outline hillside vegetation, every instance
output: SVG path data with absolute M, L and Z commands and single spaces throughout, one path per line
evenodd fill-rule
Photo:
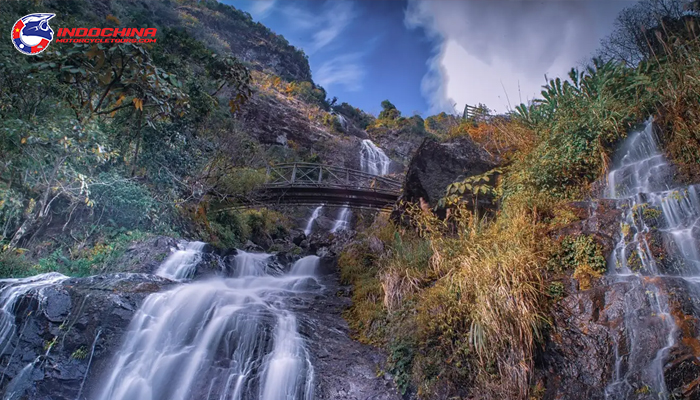
M 81 275 L 98 272 L 134 240 L 155 233 L 180 235 L 232 246 L 260 234 L 266 235 L 287 229 L 285 218 L 271 211 L 211 213 L 211 206 L 244 194 L 262 180 L 261 170 L 269 161 L 311 157 L 317 152 L 305 143 L 295 148 L 265 145 L 239 117 L 246 105 L 279 92 L 266 87 L 266 81 L 284 82 L 285 97 L 279 104 L 311 111 L 321 131 L 326 130 L 329 106 L 323 89 L 313 84 L 306 55 L 244 13 L 214 1 L 96 2 L 76 1 L 8 1 L 0 3 L 0 24 L 10 27 L 17 17 L 33 12 L 55 12 L 54 27 L 103 26 L 153 26 L 159 29 L 157 44 L 133 45 L 55 44 L 38 57 L 20 57 L 3 31 L 0 43 L 0 247 L 0 276 L 17 276 L 52 270 Z
M 679 180 L 697 182 L 700 151 L 700 24 L 691 7 L 675 15 L 659 14 L 658 2 L 643 2 L 621 15 L 616 33 L 604 43 L 602 55 L 584 69 L 572 69 L 567 77 L 553 79 L 543 88 L 542 98 L 519 106 L 513 113 L 480 121 L 450 119 L 448 115 L 431 117 L 429 126 L 441 121 L 449 129 L 441 137 L 466 135 L 503 159 L 498 181 L 485 174 L 451 184 L 441 204 L 447 208 L 444 220 L 425 205 L 403 205 L 410 222 L 400 224 L 381 218 L 356 242 L 346 248 L 340 262 L 343 280 L 354 285 L 353 306 L 346 314 L 359 340 L 383 346 L 389 353 L 390 368 L 400 388 L 421 398 L 539 398 L 545 389 L 534 377 L 536 353 L 550 330 L 549 307 L 564 295 L 563 279 L 572 275 L 581 290 L 589 288 L 607 269 L 603 246 L 593 237 L 585 235 L 563 236 L 556 234 L 579 218 L 570 205 L 597 195 L 610 164 L 611 153 L 628 132 L 652 116 L 662 131 L 663 144 L 669 158 L 678 166 Z M 656 26 L 644 28 L 645 41 L 629 44 L 619 36 L 627 33 L 624 23 L 628 15 L 651 16 Z M 492 195 L 499 209 L 494 213 L 472 208 L 475 196 Z M 637 47 L 638 63 L 631 64 L 609 54 L 621 54 L 620 43 Z

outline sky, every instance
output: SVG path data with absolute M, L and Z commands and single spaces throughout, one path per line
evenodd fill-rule
M 585 65 L 595 51 L 601 39 L 612 31 L 615 18 L 622 9 L 633 5 L 634 1 L 616 0 L 270 0 L 221 0 L 246 12 L 308 54 L 314 81 L 325 88 L 329 96 L 376 115 L 381 109 L 380 103 L 387 98 L 406 116 L 417 114 L 426 116 L 444 111 L 461 112 L 465 105 L 485 104 L 497 112 L 512 110 L 519 104 L 539 96 L 545 78 L 564 77 L 572 67 Z

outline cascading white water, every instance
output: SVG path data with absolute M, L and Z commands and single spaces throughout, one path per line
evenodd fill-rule
M 339 122 L 344 130 L 347 130 L 348 121 L 347 120 L 342 114 L 337 113 L 335 114 L 339 121 Z
M 10 344 L 11 338 L 15 337 L 16 330 L 14 310 L 18 300 L 22 298 L 31 291 L 36 292 L 39 302 L 46 301 L 42 293 L 43 289 L 69 278 L 59 273 L 52 272 L 27 278 L 11 279 L 4 279 L 0 280 L 1 287 L 0 291 L 0 344 L 1 354 L 4 354 Z
M 323 205 L 321 205 L 316 208 L 313 212 L 307 223 L 305 230 L 305 235 L 308 236 L 312 233 L 314 221 L 318 218 L 323 207 Z
M 239 252 L 237 256 L 237 277 L 216 279 L 186 283 L 172 290 L 149 295 L 133 318 L 123 344 L 115 357 L 112 370 L 105 378 L 99 393 L 91 398 L 98 400 L 182 400 L 195 398 L 225 400 L 313 400 L 313 368 L 298 329 L 296 316 L 286 308 L 287 300 L 296 294 L 319 288 L 314 275 L 319 258 L 314 256 L 306 257 L 296 262 L 288 274 L 268 275 L 264 261 L 271 256 Z
M 625 340 L 616 344 L 616 361 L 611 384 L 606 389 L 606 399 L 626 399 L 639 397 L 640 390 L 655 394 L 654 398 L 667 399 L 669 395 L 665 384 L 663 370 L 668 351 L 675 345 L 677 328 L 669 309 L 668 299 L 657 283 L 666 277 L 679 276 L 692 283 L 699 278 L 698 235 L 700 216 L 700 203 L 696 187 L 671 188 L 670 166 L 659 150 L 651 119 L 643 129 L 630 135 L 619 151 L 620 156 L 616 163 L 616 168 L 609 173 L 607 194 L 609 198 L 618 199 L 623 212 L 620 238 L 614 250 L 610 267 L 611 273 L 619 280 L 627 283 L 636 290 L 631 290 L 626 294 L 624 308 Z M 671 253 L 661 261 L 652 252 L 654 228 L 648 225 L 648 220 L 659 220 L 658 230 L 665 249 Z M 657 339 L 655 343 L 648 341 L 649 337 Z
M 379 176 L 388 174 L 391 162 L 391 159 L 378 147 L 369 139 L 366 139 L 361 142 L 360 155 L 360 163 L 362 171 L 370 174 Z
M 350 221 L 351 213 L 349 208 L 350 207 L 346 206 L 341 209 L 339 213 L 332 229 L 331 228 L 331 233 L 335 233 L 342 230 L 348 230 L 350 227 Z
M 191 277 L 195 270 L 197 264 L 201 259 L 201 253 L 206 243 L 196 241 L 194 242 L 188 242 L 178 245 L 181 248 L 175 251 L 164 261 L 156 272 L 157 275 L 176 280 L 186 279 Z
M 32 293 L 42 306 L 47 300 L 43 293 L 44 289 L 69 278 L 59 273 L 52 272 L 27 278 L 11 279 L 4 279 L 0 280 L 1 287 L 0 292 L 0 354 L 6 354 L 10 346 L 17 345 L 12 343 L 14 338 L 21 338 L 23 334 L 22 329 L 17 333 L 15 309 L 19 300 Z M 14 377 L 5 390 L 4 399 L 11 400 L 23 398 L 26 387 L 33 383 L 32 374 L 36 364 L 40 362 L 41 356 L 31 361 Z M 16 348 L 10 354 L 6 367 L 12 364 Z M 48 353 L 51 349 L 51 345 L 45 352 Z M 4 376 L 6 371 L 2 371 Z

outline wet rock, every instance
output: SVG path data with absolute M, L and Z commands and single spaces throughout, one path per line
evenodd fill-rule
M 312 295 L 300 299 L 295 308 L 300 323 L 299 328 L 302 335 L 306 338 L 315 373 L 315 400 L 363 400 L 367 399 L 384 400 L 401 400 L 390 376 L 386 379 L 384 374 L 378 376 L 377 372 L 385 369 L 386 356 L 376 349 L 350 339 L 350 330 L 341 313 L 352 303 L 347 296 L 349 291 L 345 291 L 346 295 L 342 295 L 343 287 L 338 284 L 337 275 L 327 275 L 320 280 L 325 289 L 322 295 Z
M 416 202 L 421 198 L 431 205 L 435 205 L 439 199 L 444 196 L 446 188 L 449 184 L 467 177 L 482 174 L 496 167 L 497 163 L 481 148 L 471 140 L 467 138 L 460 138 L 440 143 L 433 139 L 425 139 L 410 162 L 407 172 L 404 186 L 403 199 L 407 201 Z
M 65 290 L 55 287 L 48 287 L 43 292 L 44 297 L 42 299 L 41 308 L 44 315 L 50 322 L 62 322 L 71 310 L 71 297 Z
M 295 232 L 297 233 L 293 236 L 292 241 L 296 246 L 300 246 L 302 242 L 306 239 L 306 234 L 305 236 L 304 232 Z
M 668 392 L 676 398 L 699 399 L 700 347 L 700 323 L 696 317 L 700 301 L 697 290 L 683 278 L 663 277 L 630 277 L 624 281 L 605 276 L 597 286 L 585 291 L 577 291 L 574 284 L 566 285 L 568 294 L 554 305 L 552 327 L 548 340 L 538 357 L 536 377 L 545 384 L 546 392 L 543 399 L 590 399 L 623 398 L 621 392 L 625 393 L 625 398 L 641 400 L 657 399 L 656 393 L 651 393 L 647 386 L 648 372 L 643 369 L 651 365 L 658 352 L 667 345 L 667 322 L 655 313 L 652 293 L 658 290 L 668 296 L 669 311 L 677 327 L 673 335 L 674 345 L 669 349 L 661 367 Z M 606 396 L 606 389 L 611 391 L 616 363 L 616 355 L 623 355 L 619 371 L 629 374 L 626 384 Z M 627 330 L 634 331 L 634 343 L 630 342 Z
M 87 381 L 96 383 L 101 375 L 110 368 L 110 358 L 118 347 L 135 311 L 147 295 L 170 286 L 172 282 L 162 278 L 141 274 L 122 273 L 85 278 L 73 278 L 39 290 L 32 290 L 17 301 L 15 309 L 15 333 L 4 343 L 5 351 L 0 357 L 3 366 L 7 366 L 0 381 L 0 391 L 7 396 L 11 392 L 15 392 L 12 398 L 23 399 L 50 399 L 61 400 L 76 399 L 84 376 L 88 375 Z M 94 350 L 90 371 L 87 366 L 94 342 Z
M 170 237 L 162 236 L 157 236 L 133 244 L 127 250 L 116 262 L 107 267 L 102 273 L 119 272 L 154 273 L 162 262 L 178 245 L 178 240 Z
M 604 254 L 610 254 L 618 239 L 620 228 L 620 220 L 622 216 L 622 210 L 618 209 L 616 200 L 598 200 L 594 201 L 571 202 L 566 207 L 579 219 L 581 220 L 550 233 L 554 239 L 559 240 L 567 236 L 574 236 L 587 235 L 592 236 L 595 241 L 602 246 Z
M 259 245 L 249 240 L 246 243 L 243 247 L 243 250 L 247 252 L 260 252 L 260 253 L 264 252 L 264 249 Z

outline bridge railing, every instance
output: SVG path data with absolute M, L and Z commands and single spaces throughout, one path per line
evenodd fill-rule
M 370 174 L 357 170 L 327 165 L 308 163 L 290 163 L 284 164 L 271 165 L 267 167 L 267 177 L 265 186 L 270 188 L 275 187 L 314 187 L 337 188 L 347 188 L 379 192 L 398 193 L 401 189 L 402 185 L 400 181 L 390 178 Z

